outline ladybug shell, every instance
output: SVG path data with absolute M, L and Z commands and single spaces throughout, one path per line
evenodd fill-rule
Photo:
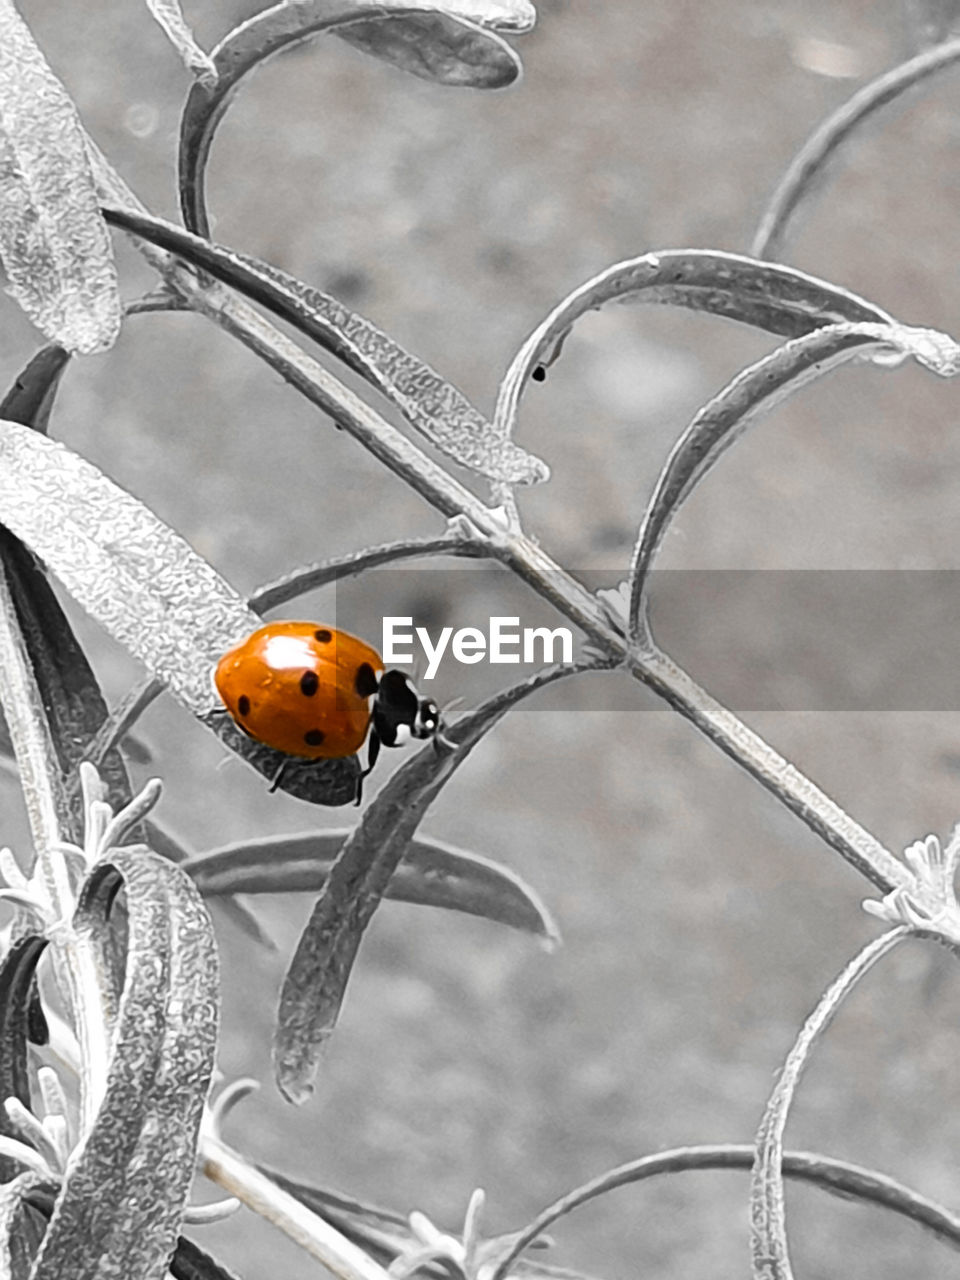
M 218 693 L 237 724 L 257 741 L 289 755 L 311 759 L 348 757 L 357 754 L 367 735 L 371 719 L 370 700 L 383 667 L 381 656 L 362 640 L 318 622 L 272 622 L 252 633 L 241 645 L 223 655 L 213 676 Z

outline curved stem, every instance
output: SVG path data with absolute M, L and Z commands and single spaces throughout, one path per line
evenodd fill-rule
M 756 1150 L 749 1144 L 712 1144 L 676 1148 L 640 1158 L 606 1172 L 553 1202 L 516 1236 L 508 1253 L 499 1262 L 489 1280 L 500 1280 L 520 1255 L 554 1223 L 574 1210 L 611 1191 L 655 1177 L 686 1171 L 736 1170 L 750 1171 Z M 783 1156 L 782 1168 L 784 1176 L 793 1180 L 809 1182 L 842 1198 L 855 1198 L 904 1216 L 960 1249 L 960 1217 L 895 1180 L 861 1166 L 815 1153 L 786 1151 Z
M 503 512 L 486 504 L 250 306 L 221 285 L 203 282 L 168 254 L 141 240 L 143 253 L 185 297 L 196 310 L 233 335 L 348 432 L 431 505 L 448 518 L 462 516 L 469 520 L 492 557 L 498 559 L 584 631 L 586 638 L 611 659 L 622 662 L 630 672 L 681 713 L 885 893 L 906 882 L 907 872 L 893 854 L 784 758 L 704 690 L 676 664 L 650 646 L 630 645 L 598 599 L 518 528 L 504 523 Z
M 868 83 L 817 127 L 793 158 L 763 214 L 753 241 L 751 252 L 755 257 L 773 259 L 781 252 L 789 223 L 823 166 L 853 131 L 872 114 L 935 73 L 948 69 L 960 60 L 960 38 L 936 46 L 897 66 Z

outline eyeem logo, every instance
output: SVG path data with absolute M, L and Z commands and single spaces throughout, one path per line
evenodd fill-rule
M 383 617 L 382 634 L 382 653 L 385 663 L 411 663 L 415 660 L 414 643 L 418 642 L 427 661 L 424 680 L 433 680 L 448 648 L 455 661 L 467 665 L 480 663 L 503 664 L 573 662 L 573 638 L 570 629 L 562 627 L 551 630 L 545 627 L 520 628 L 520 617 L 490 617 L 487 632 L 475 627 L 460 628 L 444 627 L 435 641 L 424 627 L 413 628 L 413 617 Z

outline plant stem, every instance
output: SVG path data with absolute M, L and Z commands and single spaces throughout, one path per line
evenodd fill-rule
M 521 531 L 512 502 L 501 508 L 489 507 L 246 302 L 222 285 L 202 282 L 167 253 L 141 241 L 144 253 L 198 312 L 205 315 L 239 340 L 353 436 L 445 517 L 466 516 L 492 554 L 578 626 L 589 640 L 687 718 L 883 892 L 909 882 L 909 872 L 897 858 L 801 772 L 695 682 L 690 675 L 650 643 L 631 645 L 613 623 L 599 600 Z
M 332 1226 L 283 1189 L 209 1131 L 204 1131 L 200 1141 L 200 1158 L 203 1171 L 209 1179 L 239 1199 L 257 1214 L 269 1221 L 341 1280 L 388 1280 L 387 1272 L 361 1249 L 343 1236 Z

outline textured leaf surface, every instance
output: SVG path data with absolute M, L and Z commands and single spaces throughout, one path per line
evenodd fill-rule
M 191 881 L 177 868 L 149 850 L 116 850 L 91 873 L 77 910 L 76 925 L 101 948 L 105 946 L 109 905 L 121 883 L 126 892 L 128 948 L 122 994 L 103 1100 L 88 1137 L 70 1164 L 32 1280 L 162 1280 L 176 1245 L 180 1220 L 193 1176 L 197 1135 L 214 1062 L 218 1019 L 218 958 L 208 915 Z
M 285 757 L 248 739 L 218 707 L 211 674 L 220 656 L 260 626 L 260 619 L 226 581 L 181 538 L 143 505 L 79 455 L 21 425 L 0 420 L 0 520 L 40 558 L 89 614 L 169 687 L 176 697 L 264 776 L 273 777 Z M 295 762 L 282 777 L 281 788 L 312 803 L 341 804 L 354 800 L 360 765 L 354 757 L 342 762 Z
M 751 1249 L 754 1280 L 792 1280 L 786 1233 L 782 1171 L 784 1130 L 796 1090 L 812 1049 L 828 1027 L 844 999 L 872 967 L 897 944 L 909 935 L 909 930 L 904 927 L 891 930 L 866 946 L 830 987 L 804 1025 L 771 1095 L 758 1131 L 751 1189 Z
M 39 1232 L 31 1232 L 27 1218 L 27 1201 L 30 1194 L 47 1186 L 45 1180 L 35 1172 L 24 1172 L 0 1187 L 0 1280 L 27 1280 L 32 1256 L 31 1243 L 39 1243 Z M 32 1233 L 34 1240 L 29 1240 Z
M 631 618 L 638 618 L 644 584 L 657 550 L 672 519 L 694 488 L 733 443 L 758 419 L 803 386 L 852 359 L 887 351 L 903 358 L 911 356 L 941 377 L 954 377 L 960 369 L 960 348 L 951 338 L 935 331 L 894 325 L 829 325 L 788 343 L 740 373 L 726 388 L 700 410 L 676 443 L 655 487 L 640 529 L 633 562 Z
M 848 291 L 798 271 L 733 254 L 703 250 L 669 250 L 614 264 L 570 293 L 531 334 L 516 355 L 501 384 L 494 421 L 499 432 L 508 437 L 513 431 L 523 390 L 530 379 L 554 361 L 575 322 L 585 314 L 613 302 L 672 305 L 723 316 L 781 336 L 797 337 L 823 325 L 843 322 L 893 323 L 886 312 Z
M 371 323 L 332 297 L 269 265 L 196 236 L 158 219 L 127 210 L 107 210 L 107 219 L 171 251 L 257 301 L 331 352 L 388 398 L 412 426 L 435 447 L 461 465 L 499 482 L 529 484 L 545 480 L 549 474 L 546 465 L 495 432 L 493 427 L 457 388 Z
M 216 72 L 212 59 L 200 48 L 184 18 L 181 7 L 177 0 L 146 0 L 148 8 L 179 54 L 187 68 L 202 81 L 215 82 Z
M 323 1046 L 334 1029 L 361 938 L 419 824 L 437 794 L 486 733 L 520 700 L 557 679 L 588 668 L 574 666 L 552 668 L 499 694 L 442 731 L 449 747 L 438 737 L 401 766 L 381 790 L 339 852 L 296 949 L 281 991 L 273 1058 L 280 1090 L 292 1101 L 302 1102 L 309 1096 Z
M 30 1029 L 30 1008 L 36 967 L 47 944 L 47 939 L 30 934 L 15 942 L 0 964 L 0 1134 L 20 1139 L 20 1134 L 11 1123 L 2 1107 L 2 1101 L 9 1097 L 16 1097 L 29 1109 L 30 1099 L 27 1047 Z M 21 1167 L 16 1161 L 0 1155 L 0 1182 L 8 1182 L 20 1172 Z
M 10 282 L 10 291 L 33 322 L 51 340 L 70 351 L 90 353 L 110 348 L 120 331 L 121 307 L 109 234 L 103 221 L 86 151 L 84 133 L 68 94 L 45 60 L 11 0 L 0 0 L 0 254 Z
M 490 919 L 553 941 L 557 938 L 556 926 L 534 891 L 516 874 L 496 862 L 435 841 L 421 838 L 411 840 L 383 895 L 389 899 L 450 909 Z M 191 859 L 182 865 L 205 897 L 227 894 L 319 891 L 324 887 L 332 865 L 352 830 L 346 829 L 268 838 L 236 844 Z
M 258 14 L 229 33 L 212 54 L 218 78 L 215 86 L 195 85 L 187 99 L 181 121 L 179 161 L 181 205 L 186 227 L 204 236 L 210 234 L 204 192 L 206 162 L 215 132 L 239 83 L 251 71 L 278 53 L 325 31 L 346 30 L 348 24 L 362 23 L 353 39 L 368 51 L 404 65 L 407 70 L 442 83 L 471 84 L 475 87 L 500 87 L 513 81 L 519 73 L 519 62 L 509 46 L 492 32 L 497 25 L 517 32 L 532 24 L 531 6 L 507 0 L 492 0 L 489 5 L 470 0 L 463 6 L 414 0 L 288 0 Z M 371 33 L 373 18 L 393 31 L 377 40 Z M 489 30 L 473 25 L 478 21 Z M 454 16 L 462 12 L 467 20 Z
M 75 787 L 72 794 L 66 784 L 106 716 L 106 705 L 99 683 L 42 570 L 26 547 L 6 529 L 0 529 L 0 554 L 25 647 L 42 700 L 51 740 L 64 784 L 64 817 L 72 839 L 80 840 L 82 824 L 81 799 Z M 63 349 L 55 346 L 40 351 L 20 374 L 0 406 L 0 419 L 11 419 L 42 433 L 46 429 L 58 384 L 69 357 Z M 122 808 L 131 798 L 129 779 L 122 757 L 116 750 L 106 753 L 101 763 L 101 776 L 107 786 L 107 797 L 115 808 Z

